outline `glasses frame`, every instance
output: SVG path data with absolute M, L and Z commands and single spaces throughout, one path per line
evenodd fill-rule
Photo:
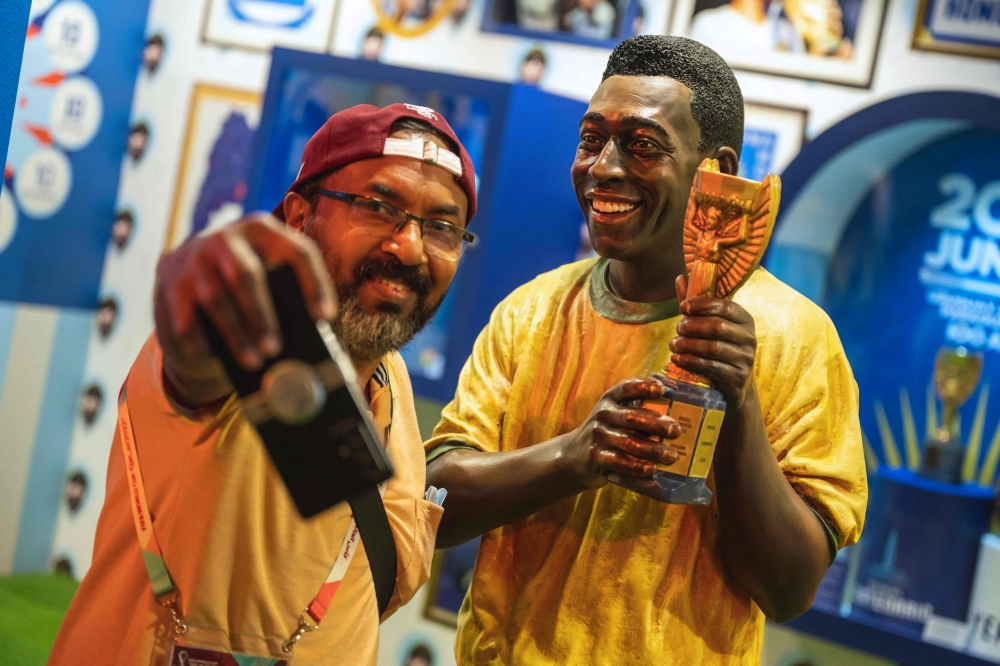
M 345 202 L 352 205 L 358 200 L 373 201 L 405 215 L 405 219 L 397 224 L 393 230 L 393 234 L 398 233 L 411 219 L 417 222 L 422 238 L 424 237 L 424 224 L 430 222 L 436 224 L 443 225 L 460 232 L 463 245 L 459 255 L 454 261 L 460 259 L 467 246 L 474 245 L 476 239 L 475 235 L 462 228 L 443 220 L 432 218 L 423 218 L 415 215 L 400 207 L 378 198 L 327 189 L 317 189 L 316 193 L 325 197 Z M 438 258 L 449 260 L 443 256 Z

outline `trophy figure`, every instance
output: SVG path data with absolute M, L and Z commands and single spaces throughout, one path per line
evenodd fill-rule
M 983 360 L 981 355 L 969 353 L 965 348 L 960 347 L 956 349 L 942 348 L 935 358 L 934 379 L 936 391 L 942 402 L 941 427 L 934 432 L 930 432 L 925 446 L 920 475 L 931 479 L 949 483 L 959 483 L 964 455 L 959 429 L 959 410 L 975 390 L 980 380 Z
M 683 243 L 688 279 L 688 297 L 730 297 L 749 277 L 758 266 L 772 232 L 780 197 L 780 178 L 769 174 L 761 183 L 720 173 L 717 160 L 705 159 L 695 177 L 685 216 Z M 670 363 L 657 377 L 665 386 L 664 398 L 643 401 L 644 407 L 673 417 L 682 427 L 681 435 L 668 443 L 678 452 L 677 462 L 659 466 L 651 479 L 611 473 L 608 478 L 613 482 L 664 502 L 683 504 L 708 504 L 712 495 L 706 484 L 726 407 L 722 394 L 713 388 L 709 380 Z

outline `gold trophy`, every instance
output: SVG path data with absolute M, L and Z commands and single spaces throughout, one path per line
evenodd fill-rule
M 929 435 L 925 445 L 920 475 L 935 480 L 951 483 L 959 483 L 964 454 L 960 438 L 959 411 L 962 406 L 974 392 L 981 378 L 983 359 L 980 354 L 970 354 L 963 346 L 956 349 L 943 348 L 938 351 L 935 361 L 934 380 L 936 391 L 942 403 L 941 427 Z
M 683 244 L 688 278 L 688 297 L 730 297 L 749 277 L 758 266 L 772 232 L 780 197 L 780 178 L 771 174 L 759 182 L 721 174 L 717 160 L 706 159 L 701 164 L 695 177 L 685 216 Z M 612 473 L 608 478 L 613 482 L 664 502 L 684 504 L 708 504 L 712 495 L 706 483 L 726 407 L 722 394 L 713 388 L 708 379 L 689 372 L 670 363 L 658 377 L 666 387 L 664 398 L 643 402 L 644 407 L 672 417 L 682 426 L 681 435 L 668 443 L 678 452 L 678 460 L 670 465 L 660 465 L 651 479 Z

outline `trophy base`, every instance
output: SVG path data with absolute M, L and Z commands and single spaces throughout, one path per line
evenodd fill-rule
M 664 396 L 660 399 L 642 401 L 640 406 L 671 416 L 681 425 L 682 432 L 678 438 L 667 443 L 678 452 L 678 460 L 670 465 L 660 465 L 652 477 L 639 477 L 613 473 L 608 475 L 609 480 L 618 485 L 666 503 L 705 505 L 711 501 L 712 494 L 706 483 L 726 406 L 721 393 L 714 389 L 679 381 L 663 375 L 655 375 L 665 386 Z
M 925 444 L 922 463 L 918 474 L 922 477 L 933 480 L 948 483 L 959 483 L 961 478 L 961 471 L 965 455 L 964 448 L 958 438 L 944 439 L 931 438 Z
M 630 475 L 612 473 L 607 475 L 610 482 L 625 488 L 665 503 L 695 505 L 706 505 L 710 503 L 713 494 L 708 488 L 705 479 L 688 477 L 658 470 L 650 477 L 638 477 Z

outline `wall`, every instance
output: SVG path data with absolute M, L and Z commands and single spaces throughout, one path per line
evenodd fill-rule
M 162 61 L 154 73 L 143 70 L 135 85 L 130 122 L 145 121 L 151 129 L 146 153 L 140 161 L 122 165 L 117 207 L 131 209 L 135 220 L 132 237 L 123 251 L 110 250 L 104 264 L 101 293 L 114 293 L 121 304 L 117 323 L 107 339 L 91 334 L 90 312 L 80 312 L 63 322 L 61 313 L 0 303 L 0 379 L 6 366 L 8 379 L 0 394 L 0 417 L 5 441 L 17 432 L 18 447 L 6 459 L 19 461 L 19 481 L 4 491 L 20 506 L 26 496 L 33 449 L 38 438 L 64 437 L 68 451 L 56 468 L 85 470 L 92 481 L 80 509 L 72 515 L 60 501 L 55 534 L 42 535 L 41 544 L 52 542 L 51 558 L 66 557 L 79 577 L 89 566 L 96 522 L 103 502 L 104 478 L 115 421 L 113 399 L 141 345 L 152 329 L 151 297 L 156 261 L 167 243 L 195 86 L 201 83 L 251 94 L 262 93 L 269 65 L 268 52 L 207 42 L 203 37 L 207 0 L 151 0 L 145 34 L 161 34 L 166 42 Z M 918 0 L 889 0 L 871 88 L 857 88 L 740 71 L 736 73 L 748 101 L 807 110 L 806 136 L 813 137 L 837 121 L 879 100 L 915 90 L 972 90 L 1000 96 L 1000 63 L 989 60 L 914 51 L 909 46 Z M 479 32 L 483 0 L 474 0 L 470 13 L 458 27 L 447 21 L 416 40 L 388 36 L 381 57 L 387 63 L 501 80 L 514 80 L 521 58 L 537 42 L 527 39 Z M 599 83 L 608 50 L 578 45 L 547 43 L 548 69 L 539 86 L 548 91 L 586 101 Z M 421 618 L 424 591 L 384 627 L 384 648 L 379 664 L 399 664 L 399 646 L 424 634 L 438 651 L 440 663 L 451 663 L 451 631 Z M 358 55 L 363 36 L 375 21 L 368 0 L 341 0 L 333 25 L 331 42 L 317 48 L 353 58 Z M 85 426 L 75 412 L 81 385 L 93 381 L 104 387 L 105 405 L 91 425 Z M 650 2 L 650 30 L 665 30 L 670 18 L 666 2 Z M 79 377 L 58 376 L 53 369 L 86 355 Z M 35 491 L 58 501 L 65 470 L 54 475 L 59 486 L 53 495 L 51 470 L 48 485 Z M 61 422 L 65 435 L 38 434 L 39 424 Z M 0 544 L 18 529 L 0 522 Z M 72 335 L 77 347 L 60 343 L 60 335 Z M 238 211 L 238 202 L 223 211 L 230 217 Z M 37 459 L 37 465 L 54 464 L 49 459 Z M 38 538 L 26 532 L 16 540 Z M 30 399 L 34 407 L 26 409 L 23 402 Z

